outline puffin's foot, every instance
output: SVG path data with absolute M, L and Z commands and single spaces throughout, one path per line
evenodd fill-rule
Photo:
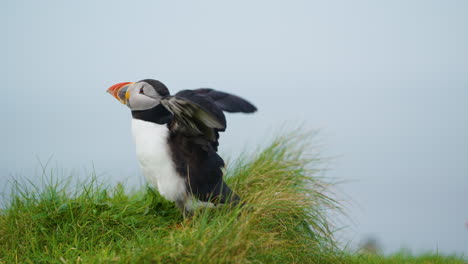
M 178 200 L 175 202 L 177 207 L 181 210 L 182 216 L 183 214 L 184 219 L 189 218 L 193 216 L 193 212 L 189 210 L 188 209 L 186 206 L 186 202 L 184 201 Z

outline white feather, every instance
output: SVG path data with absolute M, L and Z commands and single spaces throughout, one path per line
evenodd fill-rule
M 169 130 L 166 125 L 161 125 L 154 123 L 136 119 L 132 119 L 132 131 L 136 147 L 136 153 L 140 166 L 145 177 L 151 186 L 157 189 L 162 196 L 171 201 L 186 201 L 186 189 L 185 180 L 176 172 L 175 167 L 171 158 L 170 150 L 167 141 L 169 134 Z

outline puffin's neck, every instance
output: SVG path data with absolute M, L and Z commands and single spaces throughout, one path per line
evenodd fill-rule
M 134 119 L 138 119 L 159 124 L 165 124 L 169 123 L 172 119 L 172 115 L 163 105 L 159 104 L 153 108 L 147 110 L 139 111 L 132 111 L 132 116 Z

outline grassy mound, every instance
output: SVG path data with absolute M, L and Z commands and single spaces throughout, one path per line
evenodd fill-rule
M 279 137 L 269 146 L 253 157 L 241 159 L 227 169 L 228 183 L 243 199 L 245 206 L 197 210 L 192 218 L 184 219 L 178 209 L 149 188 L 137 192 L 127 193 L 122 185 L 109 188 L 98 184 L 95 180 L 75 186 L 73 192 L 64 184 L 50 182 L 43 188 L 28 189 L 23 185 L 17 185 L 9 205 L 0 214 L 0 263 L 366 263 L 379 263 L 377 257 L 361 256 L 349 256 L 338 250 L 332 238 L 332 232 L 325 210 L 338 207 L 335 201 L 326 195 L 328 186 L 315 177 L 318 171 L 319 157 L 307 156 L 307 140 L 303 137 Z
M 309 262 L 334 263 L 335 248 L 323 209 L 336 206 L 333 200 L 324 194 L 324 185 L 313 176 L 315 171 L 310 167 L 315 160 L 305 157 L 305 147 L 299 147 L 300 136 L 289 140 L 283 137 L 278 139 L 253 158 L 244 158 L 227 170 L 229 185 L 245 200 L 245 206 L 232 208 L 200 209 L 193 218 L 184 219 L 173 203 L 166 201 L 155 192 L 148 188 L 139 192 L 128 194 L 121 185 L 111 188 L 105 188 L 92 181 L 77 187 L 75 193 L 70 193 L 64 185 L 51 183 L 43 190 L 28 190 L 21 186 L 17 186 L 12 202 L 0 217 L 0 260 L 6 263 L 74 263 L 78 262 L 91 263 L 95 262 L 112 263 L 243 263 L 258 262 L 305 263 Z

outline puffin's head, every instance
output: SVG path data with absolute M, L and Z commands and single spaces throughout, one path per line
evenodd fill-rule
M 169 91 L 165 85 L 159 81 L 150 79 L 147 79 L 136 82 L 125 82 L 116 84 L 110 87 L 107 91 L 122 103 L 127 105 L 132 111 L 141 111 L 151 109 L 160 104 L 160 100 L 164 97 L 169 95 Z

